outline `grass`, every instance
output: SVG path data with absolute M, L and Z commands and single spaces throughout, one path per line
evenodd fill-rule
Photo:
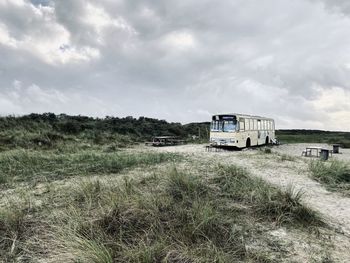
M 240 168 L 233 166 L 226 167 L 221 167 L 220 175 L 217 179 L 221 182 L 224 191 L 236 200 L 239 200 L 248 205 L 256 207 L 254 212 L 267 219 L 277 224 L 282 224 L 286 223 L 306 227 L 314 225 L 322 225 L 322 219 L 311 209 L 301 203 L 302 192 L 294 190 L 291 186 L 285 191 L 273 187 L 261 179 L 252 177 L 246 172 Z
M 179 155 L 168 153 L 137 153 L 115 152 L 108 153 L 91 150 L 87 150 L 76 153 L 65 153 L 45 152 L 22 150 L 16 150 L 0 154 L 0 184 L 12 183 L 22 181 L 27 181 L 43 182 L 47 181 L 58 180 L 72 176 L 86 176 L 94 174 L 105 174 L 118 173 L 127 168 L 145 165 L 150 165 L 178 159 Z
M 292 162 L 296 161 L 296 157 L 286 154 L 282 154 L 275 152 L 273 152 L 271 148 L 265 147 L 260 149 L 259 148 L 259 153 L 264 154 L 266 154 L 266 157 L 269 156 L 274 158 L 277 157 L 277 160 L 281 162 L 287 161 L 291 161 Z
M 125 179 L 113 184 L 95 180 L 89 180 L 81 183 L 69 191 L 65 200 L 70 204 L 67 208 L 50 217 L 52 228 L 51 238 L 52 245 L 59 258 L 58 262 L 118 262 L 221 262 L 244 261 L 274 262 L 286 256 L 283 251 L 275 251 L 266 247 L 266 251 L 257 251 L 248 247 L 257 240 L 268 243 L 265 225 L 294 227 L 304 229 L 325 225 L 322 220 L 315 212 L 300 203 L 301 193 L 291 188 L 285 192 L 279 190 L 259 179 L 251 177 L 245 170 L 235 166 L 219 166 L 215 174 L 209 177 L 199 176 L 172 168 L 167 172 L 133 180 Z
M 309 169 L 313 178 L 322 183 L 326 185 L 329 189 L 336 190 L 341 190 L 345 193 L 350 194 L 350 168 L 349 164 L 344 162 L 335 160 L 329 162 L 317 161 L 311 161 L 309 165 Z
M 112 262 L 279 262 L 289 256 L 283 243 L 272 239 L 269 231 L 281 227 L 303 231 L 313 230 L 325 226 L 322 217 L 301 202 L 302 194 L 291 187 L 284 191 L 274 187 L 262 180 L 251 176 L 245 169 L 235 166 L 204 164 L 205 168 L 192 165 L 190 170 L 175 168 L 183 158 L 179 154 L 163 153 L 142 153 L 127 151 L 105 151 L 94 149 L 88 149 L 80 152 L 72 151 L 44 151 L 14 150 L 0 153 L 0 177 L 3 181 L 3 187 L 12 186 L 16 189 L 3 190 L 12 195 L 7 203 L 0 203 L 0 262 Z M 122 175 L 124 169 L 140 168 L 133 172 L 134 177 Z M 94 175 L 116 174 L 118 177 L 98 177 Z M 58 180 L 70 178 L 75 176 L 63 184 L 57 184 Z M 166 168 L 150 166 L 164 162 Z M 34 189 L 31 184 L 41 182 Z
M 290 162 L 296 161 L 296 157 L 286 154 L 278 154 L 280 162 L 281 160 L 281 162 L 288 161 L 292 161 Z
M 23 251 L 24 247 L 22 247 L 21 241 L 27 237 L 30 233 L 30 228 L 27 228 L 29 224 L 28 215 L 30 211 L 24 204 L 20 203 L 11 203 L 8 207 L 4 208 L 0 208 L 0 259 L 5 260 L 2 262 L 10 262 L 15 261 L 18 255 Z
M 281 143 L 316 143 L 335 144 L 339 144 L 345 148 L 350 148 L 350 132 L 336 132 L 316 130 L 277 130 L 276 135 Z

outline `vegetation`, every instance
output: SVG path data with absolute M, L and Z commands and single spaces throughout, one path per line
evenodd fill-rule
M 8 183 L 13 183 L 22 181 L 29 182 L 45 182 L 55 180 L 60 180 L 68 177 L 80 175 L 81 176 L 108 174 L 120 173 L 123 169 L 148 165 L 156 164 L 168 161 L 173 161 L 180 158 L 178 155 L 169 153 L 138 153 L 116 152 L 107 153 L 91 150 L 87 150 L 75 153 L 50 152 L 46 152 L 22 150 L 15 150 L 4 153 L 0 155 L 0 185 Z
M 95 118 L 83 116 L 71 116 L 63 114 L 57 115 L 50 113 L 33 114 L 17 117 L 12 116 L 0 117 L 0 150 L 20 148 L 31 149 L 54 149 L 58 147 L 65 147 L 68 145 L 75 147 L 100 146 L 109 145 L 113 142 L 115 148 L 120 148 L 128 146 L 134 143 L 148 141 L 153 138 L 151 137 L 164 135 L 175 136 L 193 142 L 208 142 L 209 136 L 209 122 L 197 123 L 192 123 L 184 125 L 177 123 L 169 123 L 164 120 L 160 120 L 144 117 L 134 118 L 130 116 L 124 118 L 112 117 L 108 116 L 104 118 Z M 283 143 L 308 142 L 321 143 L 338 143 L 345 147 L 350 147 L 350 132 L 334 132 L 314 130 L 277 130 L 276 134 L 279 140 Z
M 286 256 L 284 250 L 276 250 L 277 244 L 270 240 L 266 231 L 278 225 L 304 229 L 316 228 L 325 224 L 317 213 L 300 203 L 301 193 L 290 188 L 285 192 L 277 189 L 259 179 L 251 177 L 244 169 L 234 166 L 219 166 L 211 170 L 207 176 L 200 176 L 173 168 L 166 171 L 136 178 L 125 177 L 121 180 L 108 181 L 101 179 L 88 179 L 81 182 L 49 191 L 43 205 L 36 207 L 24 200 L 15 206 L 12 202 L 5 208 L 0 208 L 0 235 L 2 239 L 0 251 L 4 261 L 33 260 L 43 257 L 50 262 L 224 262 L 241 261 L 264 262 L 278 262 Z M 252 246 L 258 242 L 266 244 L 263 248 Z M 267 245 L 272 242 L 274 247 Z
M 283 191 L 257 178 L 250 176 L 246 170 L 233 165 L 225 166 L 195 160 L 188 156 L 151 150 L 147 151 L 128 146 L 148 139 L 155 135 L 174 135 L 189 139 L 194 135 L 201 135 L 197 142 L 208 139 L 208 123 L 184 125 L 146 118 L 112 118 L 96 119 L 80 116 L 55 115 L 50 113 L 41 115 L 33 114 L 21 117 L 0 117 L 0 262 L 214 262 L 279 262 L 289 257 L 287 244 L 271 235 L 271 231 L 282 228 L 318 235 L 326 225 L 318 214 L 301 202 L 302 193 L 291 187 Z M 270 148 L 263 148 L 262 153 L 273 155 Z M 288 156 L 281 156 L 281 160 L 293 160 Z
M 349 195 L 350 193 L 350 168 L 349 164 L 341 161 L 334 160 L 329 162 L 318 161 L 314 161 L 310 162 L 309 167 L 313 178 L 326 185 L 331 189 L 339 191 L 339 190 Z
M 320 143 L 335 144 L 339 144 L 345 148 L 350 148 L 350 132 L 336 132 L 316 130 L 277 130 L 276 135 L 281 143 Z
M 208 123 L 195 123 L 184 125 L 177 123 L 169 123 L 164 120 L 160 120 L 143 117 L 136 118 L 130 117 L 123 118 L 111 117 L 106 117 L 102 119 L 83 116 L 69 116 L 64 114 L 56 115 L 52 113 L 47 113 L 43 114 L 34 114 L 18 117 L 9 116 L 0 118 L 0 150 L 19 148 L 32 149 L 51 149 L 67 145 L 73 145 L 80 148 L 85 142 L 85 145 L 106 145 L 114 142 L 116 147 L 124 147 L 132 144 L 136 142 L 141 142 L 149 140 L 154 136 L 166 135 L 177 136 L 183 139 L 192 140 L 203 140 L 208 141 Z

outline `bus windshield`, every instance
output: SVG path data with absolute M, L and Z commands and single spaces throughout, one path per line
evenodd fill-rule
M 236 126 L 237 122 L 236 120 L 213 120 L 211 124 L 211 131 L 218 131 L 229 132 L 233 132 L 236 130 Z
M 236 121 L 223 121 L 223 131 L 226 132 L 232 132 L 236 130 Z

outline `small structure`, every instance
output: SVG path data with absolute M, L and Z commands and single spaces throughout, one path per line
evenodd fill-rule
M 161 146 L 170 146 L 184 144 L 184 140 L 182 140 L 175 136 L 156 136 L 158 137 L 154 137 L 151 143 L 146 143 L 148 144 L 152 144 L 150 145 L 158 147 Z
M 330 150 L 326 149 L 321 149 L 320 154 L 320 159 L 324 161 L 328 160 L 329 156 L 329 154 Z
M 301 155 L 303 156 L 310 157 L 314 156 L 316 157 L 320 157 L 320 159 L 324 160 L 328 160 L 330 154 L 332 157 L 333 151 L 334 150 L 330 150 L 325 148 L 314 146 L 309 146 L 304 150 L 303 150 Z M 313 152 L 315 152 L 315 153 L 313 156 Z
M 340 146 L 339 144 L 333 144 L 333 153 L 338 154 L 339 154 L 339 150 Z
M 302 157 L 303 155 L 307 156 L 311 156 L 313 155 L 313 151 L 315 151 L 315 156 L 318 157 L 319 157 L 320 152 L 322 148 L 323 147 L 309 146 L 302 152 Z

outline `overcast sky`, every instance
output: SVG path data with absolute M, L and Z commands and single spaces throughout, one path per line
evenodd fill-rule
M 171 1 L 155 0 L 0 0 L 0 115 L 49 112 L 87 115 L 103 117 L 107 115 L 120 116 L 147 116 L 179 122 L 208 121 L 212 113 L 236 112 L 274 117 L 278 128 L 305 128 L 350 131 L 350 0 L 219 0 L 175 0 Z

